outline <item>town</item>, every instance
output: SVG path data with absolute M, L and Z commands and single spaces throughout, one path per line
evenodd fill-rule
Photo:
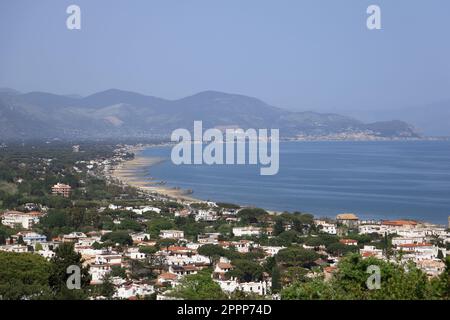
M 448 298 L 449 290 L 450 216 L 448 226 L 410 220 L 363 220 L 354 213 L 344 213 L 331 217 L 318 217 L 302 212 L 270 212 L 261 208 L 245 207 L 236 204 L 173 198 L 160 194 L 127 186 L 108 174 L 116 165 L 133 158 L 132 145 L 69 145 L 50 143 L 40 146 L 3 146 L 0 162 L 0 195 L 1 205 L 0 246 L 0 283 L 9 283 L 16 287 L 0 286 L 0 296 L 9 299 L 32 299 L 40 296 L 65 299 L 150 299 L 163 300 L 186 299 L 382 299 L 390 298 L 433 299 Z M 369 265 L 381 266 L 381 290 L 372 290 L 364 287 Z M 81 290 L 68 290 L 65 285 L 68 276 L 66 268 L 77 264 L 81 270 Z M 26 268 L 32 269 L 35 280 L 30 281 Z

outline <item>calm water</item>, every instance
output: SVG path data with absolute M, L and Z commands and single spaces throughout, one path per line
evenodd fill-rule
M 164 157 L 168 160 L 150 168 L 149 176 L 166 181 L 168 185 L 194 190 L 193 196 L 198 198 L 257 206 L 272 210 L 280 210 L 310 212 L 318 216 L 332 216 L 344 212 L 353 212 L 364 218 L 411 218 L 445 224 L 450 213 L 450 141 L 417 141 L 412 142 L 285 142 L 280 144 L 280 170 L 276 176 L 259 176 L 259 166 L 253 165 L 173 165 L 170 159 L 171 147 L 156 147 L 145 150 L 142 155 Z

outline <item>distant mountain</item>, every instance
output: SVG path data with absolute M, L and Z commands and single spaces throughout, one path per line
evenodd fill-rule
M 367 124 L 350 117 L 334 114 L 324 114 L 313 112 L 292 112 L 269 105 L 258 99 L 242 95 L 211 91 L 202 92 L 177 100 L 169 100 L 116 89 L 111 89 L 84 97 L 72 95 L 58 95 L 42 92 L 21 93 L 8 91 L 0 92 L 0 137 L 4 139 L 69 138 L 137 138 L 169 136 L 172 131 L 177 128 L 192 129 L 194 120 L 202 120 L 204 128 L 218 127 L 263 128 L 279 128 L 282 137 L 294 137 L 299 135 L 316 136 L 339 134 L 367 134 L 372 136 L 390 138 L 414 138 L 419 136 L 416 130 L 410 125 L 401 121 L 390 121 Z

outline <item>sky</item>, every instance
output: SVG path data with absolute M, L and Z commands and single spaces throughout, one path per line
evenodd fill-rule
M 349 109 L 364 110 L 403 107 L 450 99 L 450 1 L 444 0 L 188 0 L 135 0 L 131 1 L 97 0 L 1 0 L 0 5 L 0 87 L 9 87 L 23 92 L 42 91 L 63 94 L 87 95 L 113 87 L 171 99 L 175 99 L 206 90 L 215 90 L 257 97 L 272 105 L 293 110 L 337 111 Z M 66 26 L 66 7 L 76 3 L 81 9 L 81 30 L 69 30 Z M 382 30 L 370 30 L 366 27 L 367 7 L 373 4 L 380 5 Z

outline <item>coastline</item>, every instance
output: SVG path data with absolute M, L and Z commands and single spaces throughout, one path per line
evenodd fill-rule
M 151 167 L 166 160 L 165 158 L 143 156 L 141 155 L 142 151 L 150 147 L 160 145 L 147 145 L 143 146 L 134 146 L 127 149 L 127 151 L 135 154 L 134 159 L 122 161 L 112 169 L 109 175 L 112 179 L 118 180 L 122 183 L 138 189 L 147 193 L 155 193 L 162 196 L 176 200 L 195 202 L 203 201 L 190 196 L 187 190 L 180 189 L 175 187 L 165 187 L 162 181 L 156 180 L 152 180 L 148 175 Z
M 164 154 L 164 158 L 155 155 L 144 153 L 146 149 L 171 145 L 171 143 L 163 143 L 161 144 L 147 144 L 129 145 L 123 150 L 135 154 L 135 158 L 128 160 L 124 158 L 115 166 L 110 170 L 109 175 L 113 179 L 121 181 L 123 184 L 131 186 L 149 194 L 172 199 L 176 201 L 185 202 L 195 202 L 214 201 L 214 196 L 202 197 L 201 195 L 197 197 L 190 193 L 190 189 L 180 189 L 176 185 L 166 186 L 157 179 L 153 179 L 151 167 L 169 159 Z M 342 209 L 340 212 L 357 212 L 367 220 L 403 218 L 413 219 L 417 221 L 428 222 L 441 225 L 447 225 L 447 217 L 445 222 L 441 219 L 431 219 L 427 216 L 417 216 L 399 213 L 395 214 L 386 214 L 382 211 L 379 215 L 363 211 Z M 222 202 L 228 202 L 235 203 L 243 207 L 250 207 L 257 206 L 263 208 L 272 214 L 278 214 L 284 211 L 294 211 L 297 209 L 284 209 L 255 201 L 246 203 L 235 199 L 226 199 Z M 317 217 L 331 217 L 336 214 L 333 212 L 323 212 L 314 210 L 310 208 L 301 211 L 310 213 Z M 304 141 L 288 141 L 295 143 L 304 143 Z M 196 191 L 194 187 L 190 186 L 184 188 L 191 188 Z M 159 179 L 165 179 L 160 176 Z

